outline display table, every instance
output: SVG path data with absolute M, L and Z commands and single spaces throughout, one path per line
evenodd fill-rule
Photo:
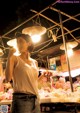
M 41 112 L 46 112 L 50 111 L 48 112 L 53 111 L 68 111 L 72 113 L 78 113 L 78 106 L 80 109 L 80 103 L 72 102 L 51 102 L 51 98 L 49 97 L 47 97 L 42 99 L 38 102 L 40 102 L 40 106 Z M 11 106 L 12 100 L 2 100 L 1 102 L 0 100 L 0 105 L 7 105 Z
M 0 105 L 11 105 L 12 101 L 13 100 L 2 100 L 1 102 L 0 100 Z
M 80 103 L 63 103 L 59 102 L 55 103 L 50 102 L 48 103 L 42 103 L 40 104 L 41 112 L 45 111 L 46 112 L 50 111 L 48 112 L 53 111 L 65 111 L 73 113 L 78 113 L 78 107 L 80 107 Z
M 65 111 L 73 113 L 78 113 L 78 107 L 80 111 L 80 103 L 75 101 L 74 97 L 73 96 L 74 102 L 70 102 L 69 100 L 69 102 L 65 101 L 66 102 L 60 101 L 57 99 L 49 97 L 44 97 L 46 98 L 42 97 L 44 98 L 41 97 L 39 101 L 40 102 L 40 106 L 41 112 L 45 112 L 58 111 Z

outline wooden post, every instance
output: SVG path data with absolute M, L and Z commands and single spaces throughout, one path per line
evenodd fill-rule
M 70 65 L 68 56 L 67 51 L 66 41 L 65 40 L 63 27 L 61 15 L 60 10 L 59 13 L 60 25 L 62 34 L 63 42 L 65 48 L 65 52 L 67 63 L 69 75 L 69 79 L 71 87 L 71 91 L 73 92 L 73 90 L 72 79 L 70 69 Z

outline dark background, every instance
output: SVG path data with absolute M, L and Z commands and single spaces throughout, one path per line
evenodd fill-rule
M 68 33 L 69 34 L 65 35 L 65 39 L 68 41 L 75 41 L 76 38 L 79 41 L 80 36 L 80 0 L 61 0 L 56 3 L 55 2 L 58 0 L 1 0 L 0 3 L 0 39 L 0 45 L 3 50 L 4 54 L 3 56 L 0 56 L 3 63 L 5 65 L 7 58 L 9 47 L 7 44 L 7 41 L 13 38 L 15 33 L 19 31 L 20 32 L 26 27 L 28 27 L 34 25 L 37 21 L 37 23 L 40 22 L 39 24 L 40 24 L 48 29 L 50 28 L 51 27 L 56 25 L 56 27 L 54 27 L 50 30 L 54 30 L 52 31 L 56 32 L 56 28 L 60 30 L 58 31 L 57 36 L 57 42 L 52 41 L 49 45 L 49 39 L 50 40 L 52 40 L 52 37 L 48 37 L 48 30 L 47 31 L 42 37 L 42 39 L 39 43 L 35 44 L 35 48 L 32 54 L 31 54 L 33 58 L 35 58 L 40 64 L 40 66 L 42 62 L 43 66 L 47 60 L 47 55 L 50 59 L 50 57 L 60 56 L 58 55 L 64 54 L 64 51 L 60 50 L 60 46 L 63 42 L 62 36 L 61 36 L 62 34 L 60 26 L 59 26 L 48 20 L 47 19 L 40 16 L 37 16 L 24 24 L 21 24 L 36 14 L 30 10 L 32 9 L 38 12 L 39 12 L 47 7 L 49 8 L 42 13 L 44 15 L 53 21 L 54 21 L 59 24 L 60 24 L 59 13 L 55 11 L 50 9 L 50 7 L 52 7 L 65 13 L 66 14 L 67 14 L 71 17 L 70 18 L 78 14 L 78 16 L 76 16 L 76 20 L 77 18 L 79 21 L 76 21 L 72 19 L 63 23 L 63 26 L 67 28 L 69 31 L 74 30 L 72 33 L 72 34 L 75 38 L 75 39 Z M 62 18 L 62 21 L 64 21 L 69 18 L 67 16 L 63 14 L 61 14 Z M 73 50 L 80 49 L 80 44 L 78 41 L 78 46 Z M 13 30 L 12 29 L 16 28 L 17 25 L 17 27 L 17 29 Z M 64 33 L 66 33 L 66 30 L 64 30 Z M 56 5 L 52 5 L 54 2 L 55 4 Z M 13 31 L 9 33 L 10 30 L 11 31 L 11 30 Z M 75 29 L 79 28 L 78 30 Z M 18 27 L 20 25 L 22 26 Z M 47 45 L 48 43 L 48 46 L 45 45 Z M 46 42 L 47 40 L 48 42 Z M 45 48 L 42 48 L 43 47 Z

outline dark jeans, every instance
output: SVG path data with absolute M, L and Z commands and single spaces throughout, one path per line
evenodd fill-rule
M 39 106 L 37 106 L 36 102 L 35 104 L 36 98 L 36 96 L 34 95 L 29 94 L 31 95 L 27 94 L 21 93 L 14 93 L 13 96 L 12 109 L 12 113 L 40 113 L 40 109 Z

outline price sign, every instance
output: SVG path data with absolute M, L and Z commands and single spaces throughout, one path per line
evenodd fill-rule
M 1 105 L 0 108 L 0 113 L 8 113 L 8 105 Z

